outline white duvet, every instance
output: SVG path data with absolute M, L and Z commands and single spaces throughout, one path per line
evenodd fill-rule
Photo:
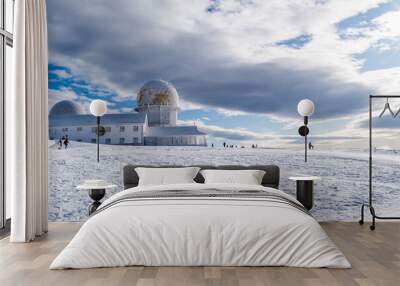
M 350 264 L 313 217 L 292 206 L 258 199 L 204 198 L 167 199 L 163 198 L 135 201 L 126 201 L 111 206 L 88 219 L 68 245 L 51 264 L 50 269 L 108 267 L 134 265 L 159 266 L 280 266 L 350 268 Z M 233 190 L 247 189 L 267 190 L 294 199 L 281 191 L 260 186 L 208 184 L 185 184 L 181 185 L 149 186 L 132 188 L 119 193 L 106 200 L 100 208 L 130 192 L 160 191 L 177 189 L 182 190 L 198 190 L 213 188 Z

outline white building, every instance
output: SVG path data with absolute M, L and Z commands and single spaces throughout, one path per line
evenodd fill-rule
M 140 90 L 137 96 L 137 103 L 136 112 L 129 113 L 109 114 L 105 114 L 101 119 L 101 124 L 105 129 L 105 135 L 100 137 L 100 143 L 105 144 L 154 145 L 183 146 L 181 145 L 207 146 L 206 134 L 199 131 L 196 126 L 177 126 L 177 113 L 179 109 L 179 97 L 177 91 L 170 83 L 160 80 L 147 82 Z M 51 108 L 49 115 L 49 139 L 56 140 L 68 135 L 69 140 L 84 142 L 96 143 L 96 118 L 90 114 L 85 114 L 80 106 L 72 101 L 65 100 L 57 103 Z

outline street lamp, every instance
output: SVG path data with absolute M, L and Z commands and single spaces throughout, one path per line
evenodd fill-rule
M 98 100 L 93 100 L 90 105 L 90 110 L 91 114 L 95 116 L 97 125 L 96 131 L 97 139 L 97 162 L 99 162 L 99 137 L 105 134 L 105 127 L 100 126 L 100 117 L 104 115 L 107 111 L 107 105 L 105 101 L 96 99 Z
M 311 100 L 307 99 L 304 99 L 299 102 L 297 107 L 298 111 L 299 114 L 304 117 L 304 125 L 300 127 L 298 131 L 301 136 L 304 136 L 305 140 L 305 162 L 307 162 L 307 135 L 309 134 L 309 130 L 307 126 L 308 122 L 308 117 L 312 115 L 315 109 L 314 104 Z

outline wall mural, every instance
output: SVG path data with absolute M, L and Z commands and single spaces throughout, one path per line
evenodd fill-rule
M 315 185 L 315 203 L 312 213 L 318 220 L 358 220 L 360 204 L 368 199 L 368 94 L 399 92 L 400 57 L 398 23 L 400 8 L 398 1 L 300 1 L 291 3 L 266 1 L 188 1 L 95 1 L 75 2 L 61 0 L 48 2 L 49 60 L 49 220 L 84 221 L 91 200 L 85 190 L 78 190 L 76 186 L 88 179 L 102 179 L 118 186 L 107 191 L 106 197 L 122 190 L 121 170 L 125 164 L 168 165 L 277 164 L 281 169 L 281 189 L 295 196 L 295 182 L 289 180 L 289 176 L 302 175 L 322 177 Z M 396 215 L 400 201 L 398 188 L 399 168 L 399 122 L 388 113 L 378 118 L 386 102 L 378 100 L 373 105 L 374 129 L 374 182 L 376 207 L 384 215 Z M 304 163 L 304 138 L 297 133 L 304 120 L 297 112 L 297 105 L 304 97 L 314 101 L 315 111 L 309 119 L 308 163 Z M 97 163 L 97 140 L 96 117 L 90 113 L 90 104 L 95 98 L 106 102 L 107 112 L 101 117 L 100 156 Z M 390 105 L 397 111 L 400 100 L 391 99 Z

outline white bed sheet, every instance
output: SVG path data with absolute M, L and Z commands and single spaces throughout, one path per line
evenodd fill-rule
M 183 200 L 171 199 L 155 199 L 123 202 L 110 207 L 88 219 L 68 245 L 51 264 L 50 269 L 106 267 L 135 265 L 156 266 L 280 266 L 348 268 L 352 266 L 327 235 L 314 218 L 289 205 L 254 199 L 211 198 L 207 199 L 187 198 Z M 104 202 L 102 206 L 130 192 L 162 190 L 201 190 L 205 188 L 214 188 L 231 190 L 256 189 L 275 192 L 295 201 L 292 197 L 278 190 L 253 185 L 195 184 L 135 187 L 116 194 Z

